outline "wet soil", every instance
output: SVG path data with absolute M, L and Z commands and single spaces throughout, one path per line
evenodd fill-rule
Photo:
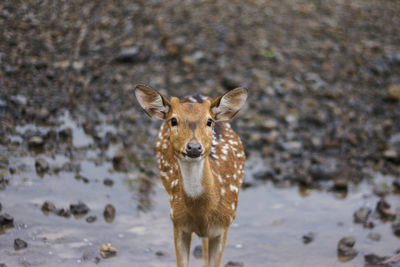
M 158 180 L 153 147 L 159 124 L 147 118 L 140 110 L 132 91 L 135 83 L 147 83 L 167 95 L 182 96 L 197 92 L 214 97 L 238 86 L 247 86 L 250 92 L 248 103 L 233 122 L 233 127 L 242 138 L 247 156 L 244 189 L 241 193 L 237 217 L 231 229 L 223 262 L 251 266 L 359 266 L 371 263 L 363 256 L 373 254 L 375 259 L 392 257 L 399 248 L 400 218 L 400 19 L 400 1 L 305 1 L 295 0 L 273 1 L 109 1 L 102 0 L 91 3 L 87 1 L 6 1 L 0 3 L 0 158 L 0 262 L 10 266 L 70 266 L 77 263 L 123 266 L 133 262 L 147 266 L 174 266 L 174 252 L 166 197 Z M 339 242 L 343 237 L 354 237 L 355 243 L 350 247 L 354 257 L 344 258 L 337 254 Z M 117 251 L 115 257 L 101 258 L 100 248 L 109 242 Z M 15 240 L 27 242 L 27 248 L 14 249 Z M 200 260 L 192 257 L 193 266 L 200 266 Z M 192 248 L 200 244 L 196 238 Z

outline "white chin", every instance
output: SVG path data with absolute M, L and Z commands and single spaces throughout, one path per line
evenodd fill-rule
M 197 162 L 202 160 L 204 158 L 201 156 L 194 158 L 189 157 L 185 155 L 184 155 L 181 160 L 183 161 L 192 162 Z

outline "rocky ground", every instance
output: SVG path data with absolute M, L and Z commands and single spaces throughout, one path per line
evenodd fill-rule
M 391 185 L 375 184 L 374 193 L 382 198 L 376 213 L 393 222 L 393 233 L 399 235 L 399 216 L 385 201 L 385 195 L 400 193 L 400 15 L 400 1 L 362 1 L 293 0 L 273 1 L 82 1 L 46 1 L 8 1 L 0 3 L 0 169 L 0 189 L 4 191 L 15 170 L 8 158 L 11 151 L 24 155 L 31 153 L 50 155 L 63 154 L 72 159 L 82 152 L 71 144 L 72 132 L 70 128 L 59 129 L 59 118 L 67 111 L 95 141 L 94 147 L 102 149 L 118 142 L 126 148 L 111 157 L 103 156 L 103 160 L 113 162 L 115 168 L 123 171 L 137 169 L 154 178 L 152 140 L 146 140 L 156 132 L 157 124 L 152 122 L 140 111 L 132 91 L 135 83 L 147 83 L 167 95 L 181 96 L 198 92 L 214 97 L 238 86 L 247 86 L 250 91 L 249 102 L 233 125 L 242 138 L 248 155 L 257 155 L 261 162 L 246 179 L 245 186 L 254 186 L 267 180 L 284 187 L 296 184 L 303 188 L 317 188 L 345 192 L 354 184 L 373 177 L 373 172 L 394 176 Z M 52 128 L 47 132 L 33 131 L 17 132 L 17 126 L 31 124 Z M 362 210 L 355 213 L 355 221 L 366 225 L 372 210 Z M 37 172 L 54 172 L 45 161 L 37 160 L 35 166 Z M 103 120 L 121 130 L 98 132 Z M 143 192 L 152 181 L 144 180 Z M 75 168 L 72 163 L 64 168 Z

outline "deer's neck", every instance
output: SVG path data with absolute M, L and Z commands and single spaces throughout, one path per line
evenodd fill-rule
M 208 158 L 207 157 L 199 161 L 188 161 L 178 160 L 179 165 L 180 167 L 182 183 L 182 188 L 184 195 L 188 200 L 192 201 L 197 199 L 206 200 L 210 202 L 215 194 L 214 178 L 213 178 Z

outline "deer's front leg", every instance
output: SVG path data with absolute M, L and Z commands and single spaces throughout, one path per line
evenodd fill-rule
M 209 238 L 209 255 L 208 253 L 209 259 L 209 267 L 219 267 L 221 263 L 223 253 L 226 241 L 228 230 L 228 228 L 227 228 L 223 230 L 221 234 L 215 237 Z
M 189 263 L 190 247 L 191 242 L 192 238 L 192 233 L 188 233 L 183 231 L 178 227 L 174 226 L 174 241 L 176 254 L 177 266 L 180 267 L 187 267 Z

